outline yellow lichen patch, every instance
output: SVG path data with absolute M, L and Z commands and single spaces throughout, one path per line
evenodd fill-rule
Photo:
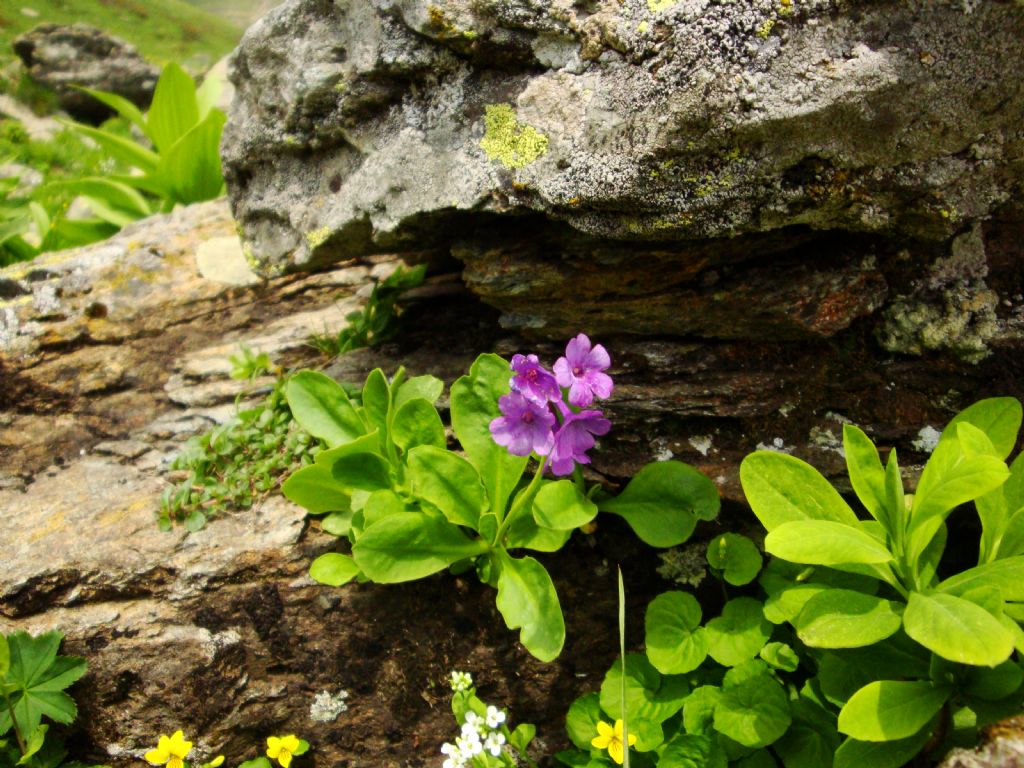
M 652 13 L 658 13 L 667 10 L 677 4 L 678 0 L 647 0 L 647 6 Z
M 782 16 L 790 16 L 793 12 L 793 0 L 780 0 L 780 7 L 779 14 Z
M 771 34 L 775 25 L 775 19 L 770 19 L 765 21 L 757 31 L 757 36 L 762 39 L 767 39 Z
M 649 25 L 647 21 L 642 21 L 637 28 L 637 32 L 641 34 L 646 34 L 649 28 Z
M 307 244 L 310 249 L 314 249 L 324 244 L 331 235 L 331 230 L 329 226 L 325 226 L 309 232 L 305 235 Z
M 508 169 L 521 169 L 533 163 L 548 151 L 548 138 L 529 125 L 522 124 L 517 121 L 514 109 L 508 104 L 487 105 L 484 118 L 485 134 L 479 145 L 491 161 L 498 161 Z

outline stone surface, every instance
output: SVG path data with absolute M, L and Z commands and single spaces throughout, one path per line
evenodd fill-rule
M 61 25 L 45 23 L 14 40 L 14 50 L 24 63 L 31 78 L 55 91 L 63 109 L 78 119 L 98 123 L 114 113 L 106 106 L 74 87 L 79 86 L 116 93 L 143 108 L 148 108 L 161 70 L 145 60 L 135 47 L 94 27 L 85 24 Z
M 403 2 L 290 0 L 251 27 L 232 60 L 237 95 L 222 149 L 232 202 L 253 258 L 265 274 L 319 267 L 357 254 L 397 251 L 439 262 L 453 255 L 464 262 L 467 285 L 502 312 L 505 326 L 553 339 L 579 330 L 719 339 L 830 338 L 870 316 L 881 346 L 899 354 L 951 353 L 975 361 L 1005 332 L 1005 294 L 999 294 L 957 254 L 985 251 L 987 220 L 999 216 L 1021 182 L 1024 7 L 1017 3 L 914 2 L 608 0 L 587 6 L 566 2 L 414 0 Z M 913 279 L 935 268 L 947 276 L 922 288 Z
M 198 268 L 201 274 L 208 279 L 230 285 L 242 286 L 255 284 L 259 279 L 252 271 L 245 258 L 240 240 L 237 236 L 214 238 L 202 243 L 197 250 L 196 259 Z
M 983 743 L 975 750 L 955 749 L 941 762 L 940 768 L 1017 768 L 1024 764 L 1024 717 L 1014 717 L 986 729 Z

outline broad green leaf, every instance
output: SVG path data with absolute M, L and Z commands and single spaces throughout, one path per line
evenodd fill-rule
M 210 70 L 205 75 L 202 82 L 195 92 L 195 96 L 198 112 L 198 119 L 202 119 L 215 107 L 224 87 L 224 79 L 214 76 L 214 72 Z
M 0 634 L 0 684 L 7 675 L 10 665 L 10 654 L 9 647 L 6 635 Z
M 580 491 L 571 480 L 560 480 L 546 483 L 541 487 L 533 501 L 533 516 L 539 526 L 555 530 L 572 530 L 588 523 L 598 514 L 597 506 L 585 496 Z
M 353 546 L 353 556 L 360 569 L 370 580 L 380 583 L 395 583 L 419 579 L 441 570 L 458 561 L 482 554 L 488 549 L 485 542 L 470 539 L 456 526 L 444 520 L 420 513 L 402 513 L 385 517 L 366 528 Z
M 536 726 L 528 723 L 520 723 L 509 735 L 508 742 L 512 747 L 522 753 L 526 752 L 530 744 L 534 739 L 536 735 Z
M 564 620 L 554 585 L 548 573 L 540 563 L 531 557 L 516 559 L 499 549 L 494 552 L 499 564 L 498 591 L 496 603 L 509 629 L 520 629 L 520 642 L 533 656 L 542 661 L 551 661 L 560 654 L 565 638 Z
M 854 512 L 823 476 L 809 464 L 789 455 L 765 451 L 759 451 L 745 457 L 741 465 L 740 478 L 747 500 L 756 515 L 769 532 L 787 522 L 818 519 L 857 527 L 858 521 Z
M 787 588 L 770 595 L 764 604 L 764 616 L 774 624 L 793 623 L 808 601 L 818 594 L 828 590 L 828 586 L 817 583 L 806 583 Z
M 999 588 L 1004 599 L 1010 601 L 1024 601 L 1024 555 L 997 560 L 991 563 L 977 566 L 947 579 L 938 585 L 938 591 L 958 596 L 970 590 L 980 587 L 989 586 Z
M 841 706 L 858 690 L 866 685 L 879 679 L 927 678 L 929 674 L 929 661 L 933 655 L 901 633 L 887 639 L 870 647 L 821 652 L 818 656 L 818 679 L 822 692 L 831 703 Z
M 378 432 L 375 430 L 370 433 L 362 436 L 333 448 L 320 451 L 315 458 L 315 464 L 329 470 L 338 459 L 358 453 L 371 453 L 379 455 L 380 441 Z
M 861 741 L 879 742 L 908 738 L 918 733 L 942 707 L 949 698 L 950 692 L 947 688 L 936 687 L 929 681 L 875 681 L 865 686 L 855 693 L 840 711 L 838 725 L 841 732 Z
M 680 711 L 689 692 L 685 679 L 681 676 L 661 676 L 643 654 L 627 654 L 625 661 L 625 692 L 627 721 L 638 726 L 643 722 L 662 723 L 670 717 Z M 600 692 L 601 709 L 613 719 L 622 719 L 622 661 L 617 659 L 605 676 Z M 644 752 L 653 747 L 647 739 L 643 739 L 640 728 L 630 728 L 638 737 L 637 749 Z
M 566 716 L 566 728 L 570 739 L 577 748 L 589 751 L 591 747 L 591 741 L 597 734 L 597 723 L 602 717 L 598 694 L 596 692 L 586 694 L 578 698 L 572 703 Z
M 962 689 L 966 694 L 988 701 L 997 701 L 1012 695 L 1018 691 L 1024 683 L 1024 673 L 1019 664 L 1010 659 L 994 668 L 976 667 L 971 669 Z
M 700 626 L 701 614 L 700 605 L 691 594 L 677 591 L 660 594 L 649 604 L 645 616 L 645 639 L 647 656 L 653 666 L 663 674 L 683 674 L 698 668 L 707 656 L 707 641 Z
M 310 566 L 310 576 L 317 582 L 330 586 L 338 587 L 348 582 L 360 574 L 359 567 L 351 557 L 337 553 L 327 553 L 316 558 Z
M 376 522 L 392 515 L 408 512 L 405 501 L 392 490 L 384 489 L 373 492 L 369 495 L 363 507 L 363 524 L 366 529 Z
M 432 446 L 439 449 L 444 449 L 446 445 L 445 430 L 437 411 L 431 403 L 421 398 L 412 398 L 398 408 L 393 420 L 391 432 L 393 440 L 398 447 L 405 451 L 421 446 Z
M 1014 650 L 1013 637 L 992 614 L 974 603 L 952 595 L 940 593 L 929 595 L 914 592 L 910 594 L 903 620 L 907 635 L 943 658 L 968 665 L 994 666 L 1006 660 Z
M 44 724 L 39 726 L 35 729 L 27 740 L 24 752 L 21 757 L 15 765 L 23 765 L 27 763 L 42 749 L 49 726 Z
M 789 645 L 779 642 L 771 642 L 764 646 L 759 653 L 760 658 L 773 667 L 785 671 L 792 672 L 797 670 L 800 662 L 797 654 Z
M 10 661 L 6 683 L 13 692 L 12 699 L 13 711 L 19 733 L 25 739 L 30 738 L 44 716 L 62 724 L 70 724 L 78 713 L 73 700 L 63 691 L 83 675 L 87 669 L 86 662 L 81 658 L 56 655 L 63 635 L 58 632 L 48 632 L 32 638 L 26 632 L 15 632 L 7 637 Z M 0 714 L 0 734 L 11 725 L 10 713 L 5 711 Z
M 763 562 L 762 557 L 754 542 L 747 537 L 737 533 L 723 533 L 709 543 L 707 551 L 707 559 L 712 568 L 722 571 L 724 580 L 728 583 L 737 586 L 743 586 L 753 581 L 760 571 Z
M 145 133 L 147 129 L 143 115 L 138 106 L 127 99 L 115 93 L 92 89 L 75 85 L 75 89 L 86 93 L 112 109 L 135 126 Z
M 878 597 L 844 589 L 828 589 L 813 596 L 804 606 L 794 623 L 798 636 L 807 646 L 819 648 L 852 648 L 872 645 L 896 633 L 902 625 L 900 606 L 893 602 Z
M 505 545 L 507 549 L 524 548 L 542 552 L 554 552 L 560 550 L 572 535 L 572 530 L 555 530 L 539 526 L 533 516 L 528 514 L 518 514 L 510 525 L 505 535 Z M 496 529 L 491 536 L 491 541 L 496 533 Z
M 708 622 L 705 628 L 705 636 L 708 642 L 709 655 L 716 661 L 724 666 L 732 667 L 757 656 L 772 634 L 772 625 L 764 617 L 761 603 L 755 599 L 741 596 L 726 603 L 720 616 Z
M 888 531 L 893 541 L 902 542 L 906 531 L 909 512 L 901 474 L 898 463 L 897 451 L 894 447 L 890 452 L 887 460 L 885 473 L 886 504 L 889 517 Z
M 735 768 L 778 768 L 778 763 L 770 750 L 763 748 L 749 753 L 741 757 L 735 761 Z M 736 742 L 729 741 L 730 746 Z M 726 757 L 730 756 L 726 749 Z M 743 748 L 745 752 L 749 748 Z
M 623 517 L 641 540 L 654 547 L 672 547 L 686 541 L 692 533 L 698 520 L 711 520 L 719 513 L 720 501 L 717 489 L 711 480 L 694 468 L 677 461 L 667 461 L 647 464 L 632 478 L 625 489 L 616 497 L 601 501 L 598 508 Z
M 859 528 L 847 524 L 824 520 L 802 520 L 782 523 L 769 532 L 765 540 L 765 548 L 768 553 L 785 560 L 796 563 L 828 566 L 851 564 L 883 564 L 894 560 L 893 555 L 873 537 Z
M 1004 483 L 1009 476 L 1009 470 L 1002 461 L 990 455 L 976 454 L 967 456 L 958 440 L 940 441 L 923 470 L 915 495 L 911 511 L 911 536 L 908 554 L 913 562 L 924 551 L 945 515 L 955 507 L 986 494 Z M 966 430 L 972 429 L 970 424 L 960 426 Z
M 501 415 L 498 406 L 498 398 L 510 391 L 511 368 L 509 363 L 497 355 L 487 354 L 477 358 L 470 370 L 470 375 L 459 378 L 452 386 L 450 395 L 452 427 L 469 460 L 478 470 L 488 494 L 491 510 L 505 510 L 510 496 L 518 483 L 529 458 L 514 456 L 495 443 L 489 429 L 490 422 Z
M 994 558 L 1007 558 L 1024 554 L 1024 507 L 1020 507 L 1010 516 L 993 548 Z
M 397 411 L 403 405 L 410 400 L 418 398 L 424 399 L 434 405 L 443 393 L 444 383 L 439 379 L 430 375 L 410 377 L 399 386 L 397 393 L 393 393 L 393 408 Z
M 657 762 L 658 768 L 728 768 L 728 759 L 725 753 L 710 736 L 682 733 L 672 738 L 665 746 Z
M 356 439 L 366 433 L 363 423 L 344 390 L 336 381 L 319 372 L 306 370 L 292 376 L 286 386 L 286 397 L 293 416 L 300 426 L 311 435 L 323 440 L 332 448 Z
M 837 732 L 835 716 L 802 692 L 799 697 L 791 701 L 793 721 L 786 734 L 773 744 L 773 748 L 786 768 L 832 768 L 834 754 L 840 743 L 840 738 Z
M 146 173 L 155 172 L 160 162 L 160 157 L 154 152 L 124 137 L 93 127 L 71 122 L 63 122 L 69 127 L 92 140 L 114 159 L 120 162 L 139 169 Z
M 46 186 L 47 190 L 65 192 L 72 195 L 82 195 L 101 200 L 112 206 L 132 214 L 135 219 L 150 215 L 153 211 L 151 206 L 137 190 L 123 183 L 105 177 L 84 177 L 70 180 L 49 182 Z
M 336 485 L 349 494 L 357 490 L 361 490 L 371 492 L 379 490 L 392 488 L 394 483 L 389 463 L 377 454 L 367 453 L 356 453 L 342 456 L 335 460 L 331 468 L 331 473 Z
M 701 735 L 714 733 L 713 725 L 714 711 L 716 705 L 721 696 L 721 688 L 717 686 L 705 685 L 697 688 L 688 696 L 684 700 L 683 723 L 686 732 Z
M 919 754 L 931 737 L 931 728 L 926 727 L 916 734 L 904 739 L 877 742 L 861 741 L 851 738 L 846 739 L 835 753 L 833 768 L 899 768 L 912 763 L 914 757 Z
M 408 454 L 408 479 L 413 495 L 437 508 L 451 523 L 476 528 L 481 514 L 487 511 L 486 494 L 478 473 L 471 463 L 457 454 L 436 447 L 424 445 L 413 449 Z M 433 409 L 426 401 L 420 400 L 424 404 Z
M 956 438 L 959 425 L 966 423 L 971 425 L 983 432 L 993 444 L 998 458 L 1005 460 L 1013 449 L 1022 421 L 1022 406 L 1016 398 L 1003 397 L 982 400 L 963 410 L 952 419 L 943 431 L 940 440 L 940 445 L 945 441 Z
M 199 123 L 199 112 L 196 97 L 195 81 L 179 66 L 173 62 L 166 65 L 157 83 L 152 102 L 146 121 L 148 134 L 160 153 L 165 153 L 180 139 Z
M 717 730 L 746 747 L 759 748 L 773 743 L 785 733 L 791 722 L 789 701 L 783 688 L 771 674 L 763 674 L 749 678 L 741 683 L 724 688 L 714 710 L 714 725 Z
M 202 121 L 174 143 L 170 148 L 162 153 L 157 167 L 151 174 L 157 183 L 165 187 L 171 193 L 173 202 L 187 204 L 214 199 L 223 192 L 224 182 L 219 152 L 219 146 L 227 115 L 215 108 Z
M 348 536 L 352 528 L 353 514 L 351 511 L 330 513 L 321 519 L 321 529 L 328 534 L 340 537 Z
M 304 508 L 311 514 L 317 515 L 335 511 L 346 511 L 350 509 L 351 503 L 349 494 L 341 488 L 334 478 L 330 468 L 315 463 L 293 472 L 284 483 L 281 490 L 286 498 Z
M 1024 506 L 1024 451 L 1014 459 L 1010 467 L 1011 474 L 1003 488 L 1007 505 L 1009 509 L 1019 509 Z
M 854 490 L 866 510 L 888 530 L 892 530 L 887 509 L 886 476 L 875 445 L 860 428 L 846 423 L 843 427 L 843 442 L 847 469 Z
M 389 383 L 386 376 L 381 369 L 377 368 L 368 374 L 361 392 L 361 399 L 364 415 L 368 419 L 370 428 L 377 428 L 382 436 L 387 436 L 389 432 L 388 414 L 391 407 L 390 402 L 391 395 Z

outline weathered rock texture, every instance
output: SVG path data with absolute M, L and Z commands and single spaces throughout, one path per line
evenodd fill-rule
M 161 70 L 146 61 L 133 45 L 86 24 L 61 25 L 41 24 L 14 41 L 14 49 L 25 65 L 32 79 L 53 89 L 57 94 L 63 109 L 76 118 L 92 122 L 99 122 L 114 114 L 108 107 L 75 88 L 79 86 L 117 93 L 143 109 L 149 106 Z
M 888 350 L 912 353 L 940 349 L 977 357 L 999 332 L 998 299 L 984 283 L 985 234 L 974 229 L 998 212 L 1020 189 L 1024 103 L 1024 8 L 1013 2 L 897 2 L 646 0 L 536 3 L 525 0 L 289 1 L 250 29 L 233 59 L 238 95 L 223 147 L 233 207 L 255 259 L 265 272 L 315 268 L 355 255 L 386 250 L 462 259 L 469 287 L 504 312 L 504 324 L 553 338 L 578 330 L 725 339 L 827 339 L 863 317 L 875 317 L 880 343 Z M 952 252 L 955 263 L 919 291 L 906 278 Z M 980 253 L 981 271 L 964 267 L 958 252 L 972 263 Z

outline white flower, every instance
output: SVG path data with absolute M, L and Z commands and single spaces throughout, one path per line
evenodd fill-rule
M 454 745 L 446 742 L 441 748 L 441 753 L 448 757 L 443 763 L 442 768 L 464 768 L 466 760 L 461 754 L 458 748 Z
M 483 745 L 478 736 L 474 739 L 469 739 L 460 737 L 456 739 L 456 744 L 459 749 L 460 757 L 466 761 L 470 760 L 476 755 L 480 754 L 483 750 Z
M 479 729 L 482 724 L 483 724 L 484 718 L 472 711 L 467 711 L 464 718 L 465 725 L 471 726 L 475 729 Z
M 500 755 L 502 750 L 502 747 L 505 743 L 505 739 L 504 735 L 498 732 L 492 732 L 487 737 L 484 746 L 490 753 L 492 755 L 496 757 Z
M 493 706 L 488 706 L 486 712 L 486 723 L 488 727 L 492 729 L 497 728 L 506 721 L 506 716 L 504 712 Z
M 469 690 L 473 685 L 472 677 L 469 673 L 457 671 L 452 671 L 450 678 L 450 685 L 453 691 L 458 692 L 464 692 Z

